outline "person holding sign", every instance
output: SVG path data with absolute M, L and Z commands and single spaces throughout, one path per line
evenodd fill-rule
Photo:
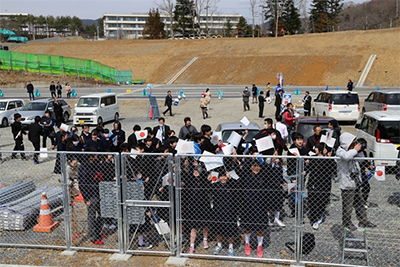
M 222 140 L 219 140 L 218 144 L 214 145 L 211 142 L 211 135 L 212 131 L 211 126 L 205 124 L 201 126 L 201 131 L 205 138 L 200 148 L 201 148 L 202 152 L 207 151 L 214 154 L 218 153 L 221 149 L 220 150 L 220 145 L 222 145 Z
M 263 118 L 264 104 L 266 101 L 265 97 L 263 95 L 264 92 L 262 91 L 260 91 L 260 95 L 258 97 L 259 114 L 259 118 Z

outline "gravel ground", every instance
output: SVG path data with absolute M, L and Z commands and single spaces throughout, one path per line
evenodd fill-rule
M 369 200 L 371 204 L 368 213 L 370 220 L 379 226 L 367 232 L 372 262 L 375 266 L 397 266 L 400 261 L 400 225 L 398 220 L 399 212 L 396 205 L 389 204 L 390 200 L 400 195 L 397 182 L 392 175 L 387 175 L 385 182 L 379 182 L 372 178 L 371 183 L 372 188 Z M 132 257 L 128 263 L 118 263 L 108 262 L 109 253 L 78 252 L 74 257 L 65 257 L 59 256 L 60 250 L 9 248 L 0 247 L 0 263 L 15 264 L 26 264 L 52 266 L 69 266 L 79 263 L 108 266 L 123 266 L 130 264 L 143 264 L 147 266 L 159 266 L 164 265 L 166 257 L 142 256 Z M 215 128 L 218 123 L 238 121 L 245 115 L 252 121 L 262 125 L 262 119 L 258 119 L 258 110 L 256 105 L 251 105 L 251 112 L 242 112 L 242 99 L 227 99 L 221 100 L 212 99 L 210 112 L 211 118 L 203 121 L 197 100 L 183 100 L 178 107 L 173 108 L 174 117 L 166 116 L 166 123 L 178 132 L 185 116 L 191 116 L 193 124 L 198 128 L 205 122 Z M 329 215 L 318 231 L 312 230 L 309 221 L 305 219 L 305 232 L 313 232 L 316 236 L 317 243 L 316 248 L 311 254 L 302 259 L 309 261 L 319 261 L 337 263 L 341 263 L 341 245 L 343 232 L 340 227 L 341 213 L 341 205 L 339 199 L 340 193 L 337 185 L 333 183 L 331 204 L 328 208 Z M 22 180 L 32 179 L 38 187 L 61 186 L 58 180 L 60 176 L 52 173 L 56 156 L 52 154 L 39 165 L 33 165 L 32 161 L 9 160 L 10 153 L 3 153 L 4 162 L 0 166 L 0 185 L 6 186 Z M 31 228 L 24 232 L 16 232 L 0 231 L 0 243 L 10 243 L 54 245 L 63 246 L 64 225 L 62 214 L 55 213 L 54 220 L 60 221 L 60 226 L 50 234 L 41 234 L 33 232 Z M 285 259 L 293 259 L 293 255 L 285 248 L 284 243 L 293 240 L 294 234 L 294 220 L 287 217 L 283 219 L 288 227 L 282 228 L 272 228 L 267 232 L 265 242 L 265 257 Z M 121 101 L 121 123 L 129 136 L 131 127 L 135 124 L 139 124 L 143 127 L 156 125 L 157 121 L 147 120 L 146 115 L 148 107 L 147 101 Z M 190 259 L 188 263 L 192 266 L 208 265 L 213 266 L 257 266 L 262 264 L 224 261 L 209 261 L 194 259 Z M 73 208 L 77 221 L 76 230 L 85 236 L 86 230 L 86 208 L 79 203 Z M 13 148 L 13 142 L 9 127 L 0 129 L 3 150 L 9 150 Z M 104 248 L 112 250 L 117 248 L 117 233 L 108 233 Z M 243 252 L 244 242 L 240 236 L 235 243 L 235 250 L 238 256 L 245 256 Z M 346 263 L 365 264 L 365 258 L 346 258 Z M 92 245 L 87 239 L 81 238 L 76 246 L 91 247 Z M 204 254 L 212 252 L 215 238 L 211 237 L 211 248 L 207 251 L 200 249 L 195 253 Z M 265 116 L 272 116 L 274 112 L 273 105 L 266 105 Z M 346 125 L 341 130 L 354 133 L 354 126 Z M 183 252 L 187 252 L 187 236 L 184 235 Z M 32 150 L 32 145 L 25 139 L 26 150 Z M 353 236 L 360 236 L 361 232 L 355 231 Z M 289 214 L 289 208 L 285 206 L 285 212 Z M 69 103 L 73 107 L 74 101 Z M 162 249 L 162 242 L 158 248 Z M 111 123 L 106 125 L 111 128 Z

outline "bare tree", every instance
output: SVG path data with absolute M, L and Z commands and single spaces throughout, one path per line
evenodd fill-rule
M 158 6 L 159 10 L 164 12 L 167 13 L 168 16 L 170 21 L 170 34 L 171 38 L 174 38 L 174 34 L 172 24 L 173 26 L 173 21 L 174 13 L 173 13 L 175 5 L 175 1 L 173 0 L 161 0 L 160 4 L 156 2 L 154 3 Z
M 254 38 L 255 21 L 255 18 L 257 14 L 255 13 L 257 13 L 256 8 L 258 4 L 258 0 L 250 0 L 250 9 L 252 17 L 252 37 Z
M 210 16 L 212 22 L 213 15 L 218 13 L 219 11 L 219 9 L 217 5 L 218 4 L 220 0 L 206 0 L 207 14 L 208 12 L 207 17 L 207 37 L 209 36 L 210 28 L 210 26 L 208 24 L 208 17 Z M 211 24 L 211 29 L 213 28 Z
M 303 24 L 304 32 L 307 33 L 309 32 L 309 26 L 308 9 L 308 0 L 296 0 L 295 3 L 296 4 L 299 10 L 303 20 Z

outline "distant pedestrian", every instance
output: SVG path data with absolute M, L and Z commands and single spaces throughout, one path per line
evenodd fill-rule
M 201 99 L 200 98 L 200 103 L 199 105 L 202 111 L 203 120 L 204 119 L 208 118 L 207 106 L 208 102 L 207 101 L 206 96 L 203 92 Z
M 256 103 L 257 104 L 258 89 L 255 84 L 253 84 L 252 89 L 252 97 L 253 95 L 252 100 L 252 104 Z
M 275 106 L 276 108 L 275 117 L 276 121 L 278 117 L 278 114 L 279 116 L 281 111 L 282 97 L 283 93 L 281 89 L 279 89 L 275 99 Z
M 63 115 L 62 102 L 56 97 L 55 96 L 54 101 L 53 108 L 55 116 L 55 121 L 57 126 L 59 126 L 63 121 Z M 66 122 L 67 124 L 67 121 Z
M 50 85 L 50 88 L 49 89 L 51 94 L 51 98 L 56 97 L 56 87 L 54 83 L 54 81 L 52 81 Z
M 164 116 L 169 110 L 170 116 L 173 116 L 172 111 L 172 100 L 173 102 L 172 98 L 171 91 L 168 91 L 165 100 L 164 106 L 165 106 L 169 107 L 163 112 Z
M 284 89 L 282 88 L 280 84 L 276 84 L 278 85 L 275 87 L 275 95 L 277 96 L 279 92 L 279 90 L 281 90 L 283 94 L 284 93 L 285 93 Z
M 304 116 L 310 116 L 311 111 L 311 107 L 312 97 L 310 95 L 309 91 L 307 91 L 306 90 L 305 95 L 302 101 L 304 105 Z
M 348 80 L 347 89 L 348 91 L 352 91 L 354 87 L 353 83 L 351 79 Z
M 250 108 L 249 103 L 250 91 L 248 89 L 247 85 L 245 88 L 245 89 L 242 94 L 243 100 L 244 113 L 246 111 L 246 107 L 249 112 Z
M 35 100 L 34 93 L 34 87 L 30 81 L 28 81 L 27 86 L 26 84 L 28 95 L 29 93 L 29 99 L 31 100 Z
M 57 82 L 56 88 L 57 92 L 57 96 L 58 98 L 62 98 L 62 87 L 60 83 L 61 82 Z
M 40 138 L 43 134 L 43 129 L 41 125 L 39 124 L 41 120 L 41 118 L 40 116 L 36 116 L 34 120 L 35 120 L 35 122 L 29 125 L 28 132 L 28 138 L 30 142 L 31 142 L 33 146 L 35 151 L 40 151 Z M 39 164 L 38 157 L 38 153 L 35 153 L 33 158 L 34 164 Z
M 264 102 L 265 104 L 266 100 L 263 95 L 264 92 L 262 91 L 260 91 L 260 95 L 258 97 L 259 114 L 259 117 L 261 118 L 265 117 L 263 115 L 264 106 Z
M 26 135 L 26 132 L 23 130 L 21 120 L 21 116 L 19 113 L 15 113 L 14 116 L 14 123 L 11 124 L 11 129 L 13 136 L 13 138 L 15 142 L 14 151 L 21 151 L 21 159 L 26 161 L 26 157 L 24 152 L 23 154 L 24 148 L 23 139 L 23 135 Z M 15 159 L 16 157 L 16 152 L 12 153 L 11 159 Z
M 69 82 L 67 82 L 65 86 L 65 90 L 67 98 L 69 99 L 71 95 L 72 92 L 71 87 Z
M 207 101 L 207 106 L 208 110 L 210 109 L 210 105 L 211 97 L 210 89 L 208 87 L 205 92 L 206 97 L 205 97 Z
M 266 99 L 268 97 L 270 97 L 270 92 L 271 88 L 270 83 L 267 83 L 265 91 L 266 97 L 265 95 Z

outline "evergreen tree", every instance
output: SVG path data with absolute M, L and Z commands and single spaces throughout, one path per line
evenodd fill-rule
M 194 21 L 193 19 L 196 15 L 194 3 L 192 0 L 177 0 L 176 3 L 174 13 L 174 21 L 176 22 L 173 26 L 176 30 L 176 31 L 181 33 L 184 37 L 189 36 L 190 32 L 194 32 Z
M 143 35 L 148 35 L 150 39 L 161 39 L 164 31 L 164 23 L 161 21 L 160 16 L 158 9 L 150 9 L 149 14 L 149 16 L 144 26 Z
M 312 26 L 314 32 L 326 32 L 331 30 L 336 24 L 340 22 L 339 15 L 342 9 L 343 5 L 342 0 L 312 0 L 310 14 L 310 19 Z
M 246 19 L 242 16 L 241 16 L 237 25 L 237 35 L 239 36 L 243 36 L 245 37 L 249 32 L 249 28 Z M 250 28 L 251 30 L 251 27 Z
M 300 32 L 301 26 L 301 21 L 299 11 L 295 6 L 293 0 L 289 0 L 286 5 L 286 7 L 283 12 L 282 15 L 283 24 L 284 28 L 285 31 L 290 33 L 291 34 L 295 34 Z
M 230 19 L 228 19 L 225 25 L 224 33 L 224 37 L 231 37 L 233 32 L 233 27 L 231 21 L 230 23 Z

